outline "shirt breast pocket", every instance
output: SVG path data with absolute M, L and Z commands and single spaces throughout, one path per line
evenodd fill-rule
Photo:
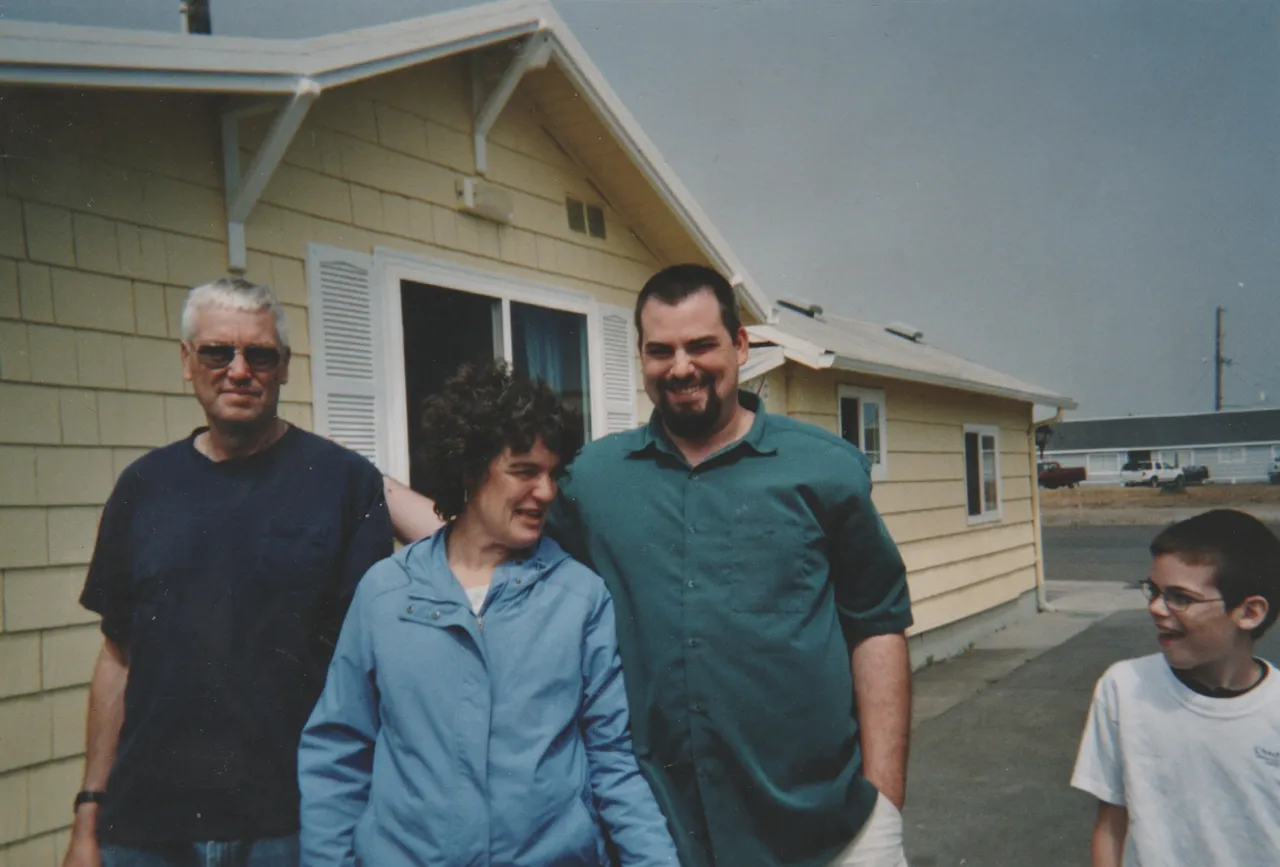
M 768 614 L 784 612 L 804 612 L 813 609 L 819 587 L 814 586 L 815 571 L 812 552 L 803 526 L 779 518 L 738 520 L 731 525 L 725 539 L 724 559 L 726 566 L 725 582 L 730 591 L 729 608 L 735 612 Z
M 257 562 L 259 572 L 268 583 L 281 589 L 311 587 L 331 574 L 337 563 L 340 552 L 336 540 L 319 528 L 290 520 L 279 519 L 268 522 L 257 546 Z

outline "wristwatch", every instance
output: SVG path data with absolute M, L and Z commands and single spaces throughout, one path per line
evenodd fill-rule
M 89 803 L 103 804 L 106 800 L 106 792 L 99 790 L 84 790 L 77 793 L 74 800 L 73 811 L 77 810 L 82 804 Z

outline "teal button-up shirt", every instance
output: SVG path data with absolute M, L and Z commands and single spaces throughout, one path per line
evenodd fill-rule
M 825 867 L 857 833 L 875 805 L 876 791 L 863 776 L 850 661 L 852 642 L 871 635 L 900 632 L 912 623 L 903 563 L 871 501 L 867 459 L 854 447 L 822 429 L 762 411 L 758 397 L 742 392 L 739 401 L 757 414 L 747 436 L 691 468 L 654 418 L 646 426 L 592 443 L 574 461 L 553 512 L 550 532 L 568 551 L 601 574 L 613 596 L 637 756 L 675 832 L 683 867 Z

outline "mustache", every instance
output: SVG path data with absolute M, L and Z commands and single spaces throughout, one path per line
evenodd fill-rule
M 702 373 L 679 378 L 665 380 L 662 384 L 663 391 L 674 391 L 682 389 L 692 385 L 704 386 L 709 386 L 713 383 L 713 378 L 710 374 Z

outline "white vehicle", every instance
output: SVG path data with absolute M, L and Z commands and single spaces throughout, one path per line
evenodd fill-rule
M 1123 465 L 1120 474 L 1120 479 L 1125 486 L 1143 486 L 1156 487 L 1162 485 L 1178 485 L 1185 484 L 1185 473 L 1183 468 L 1159 462 L 1143 461 L 1136 461 Z

